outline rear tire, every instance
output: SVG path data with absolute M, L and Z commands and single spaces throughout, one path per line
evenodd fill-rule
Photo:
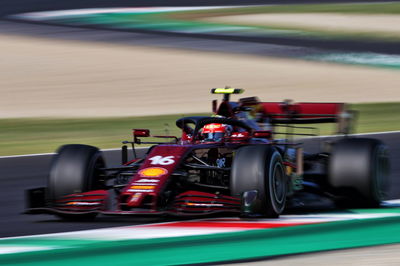
M 378 207 L 385 197 L 388 190 L 389 165 L 388 152 L 387 147 L 380 141 L 375 139 L 359 138 L 347 138 L 339 141 L 333 144 L 332 151 L 329 161 L 328 174 L 328 182 L 339 196 L 336 204 L 340 207 L 346 207 L 359 208 L 363 207 L 368 208 Z
M 286 198 L 288 187 L 287 178 L 285 174 L 281 155 L 274 147 L 266 145 L 258 146 L 245 146 L 240 148 L 236 151 L 232 166 L 230 185 L 231 195 L 236 196 L 243 195 L 243 192 L 257 190 L 257 201 L 252 208 L 251 212 L 255 216 L 260 216 L 272 218 L 277 218 L 283 212 L 286 202 Z
M 51 203 L 63 196 L 76 193 L 80 193 L 104 188 L 104 181 L 99 177 L 102 173 L 100 169 L 106 166 L 101 151 L 97 148 L 92 146 L 75 144 L 61 146 L 52 162 L 48 182 L 48 191 L 47 195 L 48 199 Z M 67 215 L 63 218 L 75 219 L 72 217 L 81 218 L 77 216 L 70 216 Z

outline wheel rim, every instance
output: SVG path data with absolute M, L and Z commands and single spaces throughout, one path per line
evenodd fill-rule
M 103 189 L 105 180 L 101 178 L 104 174 L 104 170 L 100 169 L 105 167 L 105 163 L 103 157 L 99 154 L 93 158 L 94 162 L 92 170 L 89 176 L 91 177 L 88 180 L 87 188 L 88 190 L 92 190 Z
M 274 169 L 271 182 L 272 182 L 272 188 L 273 200 L 279 205 L 278 207 L 279 209 L 283 208 L 284 203 L 286 198 L 286 184 L 284 176 L 283 169 L 281 164 L 276 164 L 274 168 Z
M 378 200 L 381 200 L 385 198 L 386 194 L 388 171 L 389 173 L 389 161 L 387 153 L 387 151 L 384 147 L 380 147 L 377 152 L 376 160 L 375 177 L 374 184 L 376 189 L 375 190 L 376 196 Z

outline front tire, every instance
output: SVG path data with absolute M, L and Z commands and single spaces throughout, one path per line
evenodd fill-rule
M 251 215 L 273 218 L 278 218 L 285 208 L 288 185 L 287 178 L 285 174 L 281 155 L 274 147 L 267 145 L 260 145 L 258 146 L 245 146 L 240 148 L 236 151 L 232 167 L 230 185 L 231 195 L 236 196 L 241 195 L 245 192 L 250 191 L 257 191 L 257 202 L 252 206 Z
M 101 151 L 97 148 L 92 146 L 75 144 L 61 146 L 52 162 L 48 182 L 48 201 L 53 202 L 63 196 L 70 194 L 80 193 L 104 188 L 104 182 L 100 177 L 102 173 L 100 169 L 105 167 L 105 163 Z

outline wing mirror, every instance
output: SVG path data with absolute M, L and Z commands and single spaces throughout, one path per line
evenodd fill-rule
M 149 137 L 150 135 L 150 130 L 148 129 L 134 129 L 133 132 L 134 136 L 137 137 Z

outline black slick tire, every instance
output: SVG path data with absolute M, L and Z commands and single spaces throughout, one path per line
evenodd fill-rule
M 340 200 L 336 201 L 339 207 L 364 208 L 369 208 L 378 207 L 386 195 L 388 188 L 389 169 L 388 148 L 380 141 L 375 139 L 361 138 L 347 138 L 339 141 L 333 144 L 332 151 L 329 159 L 328 172 L 328 181 L 330 185 L 339 196 Z
M 99 177 L 102 172 L 98 169 L 106 166 L 101 152 L 98 148 L 92 146 L 75 144 L 61 146 L 52 162 L 48 182 L 48 191 L 47 196 L 49 201 L 53 202 L 61 197 L 69 194 L 86 192 L 91 190 L 102 189 L 104 186 L 104 182 Z
M 274 147 L 267 145 L 256 145 L 252 146 L 245 146 L 240 148 L 235 152 L 230 179 L 230 191 L 233 196 L 238 196 L 247 191 L 257 190 L 257 202 L 253 205 L 252 211 L 255 216 L 259 216 L 271 218 L 277 218 L 283 211 L 285 207 L 287 191 L 288 187 L 287 178 L 285 174 L 281 155 Z

